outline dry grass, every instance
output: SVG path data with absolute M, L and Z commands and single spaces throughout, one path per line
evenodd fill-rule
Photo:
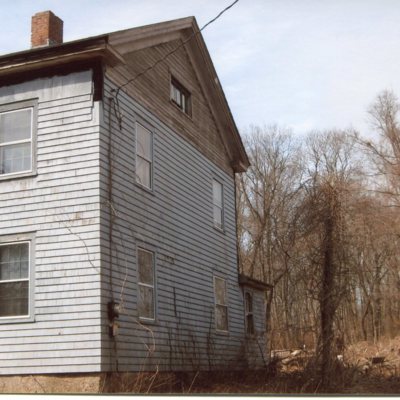
M 321 387 L 319 373 L 312 356 L 304 366 L 301 362 L 285 368 L 278 363 L 272 364 L 268 370 L 227 372 L 205 372 L 134 375 L 127 374 L 116 379 L 106 392 L 133 393 L 165 393 L 188 394 L 315 394 L 323 393 L 328 394 L 400 394 L 400 337 L 393 339 L 385 339 L 376 344 L 361 342 L 348 347 L 345 351 L 343 363 L 337 362 L 332 371 L 332 379 L 329 387 Z M 385 357 L 382 364 L 374 364 L 370 363 L 371 357 Z

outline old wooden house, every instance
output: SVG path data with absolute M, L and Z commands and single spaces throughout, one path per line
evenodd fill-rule
M 51 12 L 42 12 L 32 17 L 32 49 L 0 56 L 0 374 L 9 375 L 158 370 L 163 371 L 234 368 L 262 365 L 265 348 L 264 286 L 247 279 L 239 281 L 237 261 L 235 203 L 235 174 L 247 170 L 248 158 L 196 21 L 192 17 L 111 33 L 66 43 L 62 41 L 62 21 Z

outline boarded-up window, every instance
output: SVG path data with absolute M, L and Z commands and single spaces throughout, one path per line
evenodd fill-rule
M 33 110 L 31 107 L 22 109 L 3 112 L 0 113 L 0 175 L 28 172 L 32 170 L 32 128 Z
M 154 273 L 154 253 L 143 249 L 138 249 L 138 311 L 139 317 L 154 320 L 155 318 L 155 296 Z
M 213 179 L 213 216 L 214 226 L 220 229 L 223 229 L 223 185 L 217 181 Z
M 147 188 L 151 189 L 153 185 L 152 180 L 152 174 L 153 154 L 152 145 L 153 139 L 152 132 L 141 125 L 137 122 L 136 127 L 136 181 Z
M 228 311 L 227 298 L 226 281 L 223 279 L 214 276 L 215 305 L 215 317 L 216 329 L 220 331 L 228 331 Z
M 30 263 L 29 256 L 29 242 L 20 242 L 22 243 L 0 244 L 0 317 L 29 316 L 29 267 Z
M 254 334 L 254 324 L 253 303 L 253 297 L 252 293 L 248 292 L 245 292 L 245 307 L 246 327 L 246 333 L 249 334 Z

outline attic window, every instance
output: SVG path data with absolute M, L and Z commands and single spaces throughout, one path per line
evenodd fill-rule
M 178 106 L 185 113 L 190 116 L 191 114 L 191 95 L 189 91 L 180 83 L 173 77 L 171 77 L 170 96 L 172 102 Z

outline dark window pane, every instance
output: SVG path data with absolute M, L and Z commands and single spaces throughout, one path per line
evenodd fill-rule
M 253 334 L 254 332 L 254 325 L 253 314 L 248 314 L 246 317 L 246 329 L 248 334 Z
M 248 292 L 246 292 L 245 298 L 246 312 L 251 313 L 253 310 L 253 302 L 252 295 Z
M 171 81 L 171 90 L 170 92 L 171 100 L 175 102 L 178 107 L 187 114 L 190 115 L 191 113 L 191 95 L 189 91 L 177 81 L 173 78 Z
M 17 316 L 23 316 L 29 314 L 29 281 L 21 281 L 19 282 L 6 282 L 0 283 L 0 317 Z
M 138 250 L 138 265 L 139 277 L 138 281 L 141 283 L 144 283 L 149 285 L 153 285 L 154 280 L 153 261 L 153 253 L 146 251 L 142 250 Z

